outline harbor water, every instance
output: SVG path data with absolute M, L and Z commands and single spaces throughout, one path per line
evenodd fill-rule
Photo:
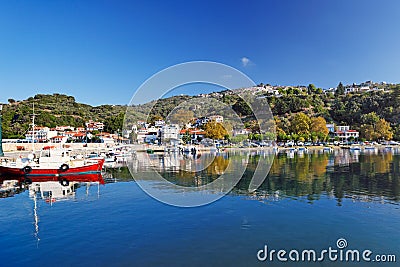
M 248 190 L 251 178 L 259 161 L 269 160 L 271 155 L 261 151 L 205 154 L 192 158 L 178 158 L 175 165 L 190 162 L 204 170 L 194 173 L 172 168 L 166 164 L 174 155 L 151 155 L 161 175 L 172 183 L 190 187 L 208 183 L 216 179 L 221 172 L 233 174 L 246 159 L 247 164 L 243 175 L 238 183 L 227 195 L 212 203 L 199 207 L 187 208 L 172 206 L 158 201 L 144 192 L 138 183 L 157 187 L 157 182 L 151 179 L 144 179 L 134 173 L 134 180 L 127 167 L 108 168 L 102 177 L 102 182 L 78 182 L 72 188 L 72 192 L 63 197 L 48 198 L 44 195 L 33 193 L 31 186 L 21 186 L 7 191 L 3 184 L 11 179 L 4 177 L 0 203 L 0 266 L 234 266 L 398 266 L 400 258 L 400 154 L 392 152 L 366 153 L 354 153 L 347 151 L 297 153 L 292 155 L 288 153 L 277 154 L 273 160 L 268 175 L 256 191 Z M 332 247 L 338 249 L 338 239 L 346 241 L 346 248 L 372 251 L 371 260 L 376 255 L 395 255 L 397 262 L 358 261 L 332 260 L 326 258 L 322 261 L 293 260 L 281 261 L 276 258 L 260 260 L 266 246 L 271 250 L 299 250 L 311 249 L 318 251 Z M 137 164 L 137 169 L 150 167 Z M 176 192 L 176 198 L 180 197 L 182 193 Z

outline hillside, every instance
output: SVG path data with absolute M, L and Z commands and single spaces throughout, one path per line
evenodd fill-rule
M 268 94 L 263 91 L 254 93 L 260 97 L 264 97 L 269 103 L 279 130 L 287 134 L 292 132 L 292 120 L 295 114 L 303 113 L 310 117 L 323 117 L 329 123 L 349 125 L 354 129 L 359 130 L 382 119 L 390 123 L 394 139 L 400 140 L 400 85 L 390 85 L 386 91 L 377 91 L 362 93 L 352 93 L 336 95 L 332 93 L 327 93 L 310 85 L 310 89 L 288 87 L 284 90 L 280 90 L 280 95 L 278 96 Z M 22 138 L 28 129 L 31 122 L 31 118 L 33 103 L 35 103 L 36 125 L 52 127 L 59 125 L 67 125 L 75 127 L 84 125 L 85 121 L 92 120 L 105 122 L 105 131 L 112 132 L 121 129 L 125 113 L 127 107 L 119 105 L 103 105 L 94 107 L 89 105 L 76 102 L 75 97 L 59 94 L 47 95 L 39 94 L 26 100 L 18 101 L 11 100 L 3 109 L 3 138 Z M 134 111 L 130 114 L 129 121 L 146 120 L 146 114 L 150 113 L 150 117 L 160 117 L 165 119 L 172 110 L 184 101 L 197 101 L 201 107 L 202 98 L 213 98 L 232 107 L 245 123 L 246 127 L 253 127 L 254 123 L 251 110 L 232 91 L 223 91 L 206 95 L 194 96 L 175 96 L 132 107 Z M 152 111 L 149 109 L 154 105 Z
M 115 130 L 112 123 L 119 114 L 124 114 L 126 107 L 122 106 L 104 105 L 94 107 L 76 102 L 74 97 L 60 94 L 46 95 L 39 94 L 25 100 L 19 101 L 9 100 L 9 104 L 3 106 L 3 138 L 17 138 L 24 137 L 25 132 L 27 131 L 31 122 L 31 116 L 34 103 L 36 118 L 35 124 L 41 126 L 54 127 L 58 125 L 72 126 L 74 127 L 83 126 L 85 122 L 91 119 L 97 121 L 102 121 L 107 122 L 107 130 Z

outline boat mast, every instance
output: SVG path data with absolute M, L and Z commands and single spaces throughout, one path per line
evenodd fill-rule
M 35 111 L 35 106 L 33 102 L 33 107 L 32 122 L 32 131 L 33 129 L 32 134 L 32 153 L 36 152 L 35 151 L 35 143 L 34 145 L 35 141 L 35 114 L 36 116 Z

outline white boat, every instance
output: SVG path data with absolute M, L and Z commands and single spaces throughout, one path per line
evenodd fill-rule
M 350 151 L 361 151 L 361 150 L 360 146 L 356 145 L 352 145 L 350 148 Z

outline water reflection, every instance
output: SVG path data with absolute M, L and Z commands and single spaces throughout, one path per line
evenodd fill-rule
M 1 198 L 14 196 L 27 190 L 30 198 L 38 198 L 50 203 L 60 200 L 74 199 L 76 189 L 84 182 L 88 187 L 92 184 L 105 184 L 101 174 L 88 174 L 86 175 L 70 175 L 63 179 L 53 176 L 35 176 L 27 178 L 23 176 L 15 177 L 0 176 L 0 194 Z
M 158 154 L 152 155 L 152 166 L 146 165 L 140 159 L 133 163 L 135 168 L 142 171 L 153 167 L 166 179 L 175 184 L 190 187 L 202 185 L 212 182 L 224 173 L 234 173 L 241 165 L 246 164 L 246 170 L 240 181 L 232 190 L 231 194 L 244 195 L 254 199 L 271 201 L 275 201 L 284 198 L 303 198 L 312 203 L 323 195 L 336 199 L 338 204 L 341 204 L 343 198 L 350 198 L 356 201 L 373 201 L 397 203 L 400 197 L 399 167 L 400 163 L 400 155 L 383 151 L 376 152 L 364 151 L 366 152 L 343 150 L 326 151 L 324 149 L 302 153 L 285 152 L 277 155 L 264 151 L 254 151 L 250 153 L 241 151 L 212 154 L 203 154 L 199 157 L 193 158 L 179 158 L 179 154 L 173 156 Z M 249 188 L 259 162 L 266 162 L 271 160 L 275 155 L 269 174 L 265 177 L 267 170 L 263 173 L 265 179 L 256 191 L 252 192 Z M 151 179 L 151 177 L 135 177 L 135 179 Z M 140 156 L 148 156 L 144 154 Z
M 399 170 L 400 156 L 389 153 L 377 154 L 372 154 L 368 153 L 362 154 L 354 154 L 347 151 L 338 151 L 338 153 L 322 154 L 317 153 L 305 154 L 301 156 L 287 157 L 283 155 L 278 155 L 272 164 L 270 172 L 265 181 L 252 196 L 258 199 L 270 199 L 274 200 L 285 197 L 306 197 L 310 203 L 318 199 L 324 194 L 335 198 L 340 206 L 343 198 L 349 198 L 363 201 L 398 202 L 400 194 Z M 239 194 L 247 194 L 246 190 L 252 175 L 251 170 L 248 170 L 243 177 L 233 192 Z
M 46 176 L 35 176 L 28 178 L 23 176 L 19 177 L 0 177 L 0 194 L 2 198 L 14 196 L 25 191 L 28 191 L 29 197 L 33 202 L 33 216 L 34 232 L 33 234 L 37 241 L 37 246 L 40 240 L 39 233 L 39 208 L 38 201 L 43 201 L 51 206 L 56 202 L 70 200 L 74 200 L 77 188 L 81 187 L 82 185 L 86 186 L 86 194 L 88 194 L 89 187 L 94 184 L 100 185 L 101 184 L 105 184 L 101 174 L 88 174 L 86 175 L 75 175 L 67 176 L 62 179 L 58 177 Z M 98 197 L 100 188 L 98 186 Z

